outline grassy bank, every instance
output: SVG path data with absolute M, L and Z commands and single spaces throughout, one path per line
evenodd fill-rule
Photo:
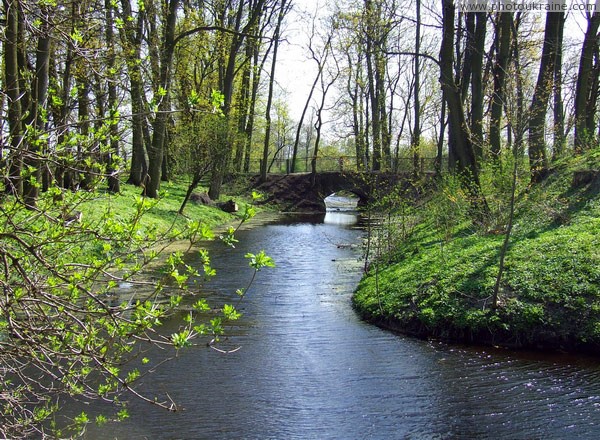
M 23 209 L 21 203 L 3 205 L 6 218 L 12 218 L 3 229 L 20 234 L 29 234 L 35 232 L 40 247 L 52 243 L 53 252 L 58 253 L 61 261 L 87 265 L 111 255 L 118 267 L 126 260 L 135 266 L 142 261 L 136 260 L 135 255 L 145 255 L 145 265 L 152 259 L 157 264 L 172 252 L 178 251 L 185 252 L 193 242 L 219 234 L 230 236 L 228 231 L 239 226 L 251 200 L 242 196 L 234 196 L 240 210 L 232 214 L 223 211 L 214 203 L 208 205 L 192 202 L 187 203 L 183 215 L 178 213 L 187 189 L 187 181 L 164 182 L 158 199 L 141 197 L 141 188 L 123 183 L 119 193 L 113 194 L 100 187 L 94 191 L 67 191 L 55 188 L 41 194 L 35 210 Z M 230 200 L 229 195 L 221 196 L 221 201 Z M 198 188 L 196 192 L 205 192 L 205 188 Z M 163 255 L 155 260 L 157 252 Z
M 491 218 L 484 224 L 474 225 L 470 217 L 468 199 L 454 182 L 447 180 L 424 204 L 408 209 L 404 207 L 400 216 L 396 207 L 394 230 L 403 232 L 389 252 L 373 264 L 355 292 L 354 305 L 365 319 L 398 331 L 418 336 L 522 348 L 539 348 L 600 353 L 600 190 L 599 159 L 597 154 L 558 163 L 544 182 L 531 188 L 527 186 L 528 174 L 523 169 L 517 192 L 515 225 L 506 257 L 506 266 L 500 287 L 498 309 L 491 308 L 492 294 L 496 280 L 508 209 L 510 178 L 497 170 L 487 170 L 484 174 L 484 187 L 492 212 Z
M 212 228 L 235 219 L 236 215 L 228 214 L 217 207 L 190 202 L 185 206 L 184 216 L 177 214 L 184 198 L 187 188 L 187 182 L 164 182 L 161 187 L 161 197 L 157 200 L 141 198 L 141 189 L 132 185 L 122 184 L 120 193 L 116 194 L 100 191 L 91 197 L 86 197 L 77 208 L 83 212 L 83 218 L 93 219 L 109 209 L 118 216 L 125 219 L 134 216 L 138 208 L 138 204 L 142 201 L 147 204 L 147 208 L 140 220 L 141 225 L 149 229 L 155 229 L 163 233 L 173 228 L 182 229 L 188 220 L 199 221 Z M 240 202 L 240 210 L 243 210 L 244 203 Z M 203 192 L 205 189 L 199 188 L 196 192 Z M 223 200 L 228 198 L 224 195 Z

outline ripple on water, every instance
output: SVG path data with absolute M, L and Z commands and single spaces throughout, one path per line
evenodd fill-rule
M 270 224 L 240 233 L 240 242 L 235 250 L 214 249 L 212 258 L 220 276 L 210 285 L 224 301 L 235 297 L 235 290 L 252 276 L 242 255 L 263 249 L 276 260 L 277 268 L 262 271 L 243 303 L 244 315 L 231 342 L 242 349 L 225 357 L 201 346 L 183 353 L 178 360 L 158 370 L 145 386 L 152 391 L 168 391 L 170 396 L 187 409 L 174 415 L 132 401 L 134 417 L 118 425 L 87 429 L 86 438 L 285 439 L 450 439 L 492 438 L 519 439 L 552 438 L 596 438 L 600 414 L 600 370 L 596 362 L 496 350 L 460 347 L 397 336 L 361 322 L 352 311 L 349 299 L 360 277 L 360 249 L 347 244 L 360 244 L 361 231 L 348 227 L 323 223 L 295 223 L 291 220 L 284 224 Z

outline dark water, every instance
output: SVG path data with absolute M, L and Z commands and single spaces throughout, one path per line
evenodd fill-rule
M 132 401 L 132 417 L 123 423 L 88 429 L 86 438 L 153 439 L 452 439 L 456 438 L 531 439 L 600 438 L 600 369 L 596 360 L 457 347 L 396 336 L 359 321 L 351 307 L 350 296 L 360 277 L 360 232 L 354 224 L 357 218 L 336 213 L 324 223 L 298 219 L 241 232 L 239 248 L 234 253 L 217 246 L 212 255 L 220 275 L 214 286 L 229 302 L 250 274 L 241 255 L 263 249 L 277 261 L 277 269 L 263 270 L 243 303 L 245 317 L 232 343 L 242 348 L 226 356 L 202 346 L 188 350 L 177 360 L 159 369 L 145 384 L 151 391 L 168 393 L 185 410 L 172 413 Z

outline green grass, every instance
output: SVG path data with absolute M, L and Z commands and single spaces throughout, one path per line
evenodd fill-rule
M 354 305 L 365 318 L 396 329 L 421 336 L 434 336 L 455 340 L 521 347 L 541 347 L 600 352 L 600 180 L 573 188 L 571 184 L 575 170 L 600 168 L 599 158 L 589 155 L 577 160 L 567 160 L 558 164 L 546 181 L 528 190 L 525 172 L 519 189 L 515 223 L 502 280 L 498 310 L 493 310 L 490 306 L 499 263 L 499 254 L 504 237 L 502 232 L 508 210 L 508 185 L 497 183 L 503 176 L 485 174 L 484 189 L 494 212 L 486 224 L 474 226 L 468 217 L 468 201 L 452 183 L 448 183 L 416 211 L 419 222 L 410 235 L 398 245 L 385 264 L 372 265 L 370 273 L 362 280 L 354 297 Z
M 226 213 L 214 206 L 208 206 L 187 202 L 183 217 L 177 213 L 186 194 L 187 187 L 185 182 L 166 182 L 161 185 L 161 197 L 156 201 L 150 199 L 146 201 L 153 205 L 142 217 L 141 224 L 148 228 L 154 228 L 163 232 L 173 227 L 182 228 L 188 219 L 197 220 L 211 227 L 215 227 L 234 219 L 233 215 Z M 79 208 L 83 213 L 84 218 L 93 218 L 103 213 L 106 209 L 110 209 L 121 218 L 129 218 L 135 214 L 138 201 L 142 199 L 140 188 L 130 185 L 122 184 L 120 194 L 111 194 L 105 191 L 99 191 L 89 200 L 82 203 Z M 197 191 L 203 191 L 200 187 Z
M 220 231 L 239 224 L 248 204 L 247 200 L 241 196 L 235 197 L 240 210 L 234 214 L 227 213 L 213 205 L 209 206 L 188 202 L 183 215 L 177 214 L 187 190 L 187 181 L 163 183 L 158 200 L 141 197 L 141 188 L 122 183 L 120 194 L 111 194 L 102 187 L 94 191 L 80 191 L 74 192 L 53 187 L 47 192 L 41 193 L 35 209 L 29 210 L 7 197 L 2 205 L 3 219 L 0 230 L 7 233 L 28 236 L 46 251 L 60 253 L 55 257 L 74 262 L 87 263 L 105 255 L 104 245 L 113 239 L 111 246 L 124 252 L 131 247 L 135 250 L 164 248 L 168 243 L 170 248 L 187 248 L 190 244 L 189 238 L 199 239 L 198 234 L 207 230 Z M 81 212 L 80 220 L 69 225 L 69 221 L 77 212 Z M 223 195 L 222 199 L 228 199 L 228 195 Z M 196 191 L 206 191 L 203 187 Z

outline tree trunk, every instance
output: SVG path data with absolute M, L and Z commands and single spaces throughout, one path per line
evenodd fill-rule
M 441 176 L 442 172 L 443 159 L 443 155 L 444 137 L 446 129 L 447 124 L 446 115 L 446 103 L 445 99 L 442 99 L 440 115 L 439 124 L 440 122 L 440 131 L 439 138 L 437 144 L 437 152 L 435 162 L 435 168 L 436 176 Z
M 150 137 L 145 115 L 146 110 L 144 88 L 142 80 L 142 70 L 138 61 L 141 57 L 141 42 L 143 27 L 143 12 L 139 11 L 135 27 L 128 17 L 132 17 L 131 1 L 127 0 L 121 0 L 122 10 L 121 20 L 124 24 L 120 28 L 121 40 L 127 54 L 126 62 L 130 86 L 132 137 L 132 152 L 130 166 L 130 172 L 127 183 L 140 186 L 146 183 L 148 168 L 145 145 L 150 145 Z
M 36 52 L 36 58 L 35 75 L 33 79 L 32 86 L 33 93 L 31 103 L 30 114 L 27 123 L 31 125 L 35 128 L 34 136 L 38 136 L 44 130 L 45 124 L 44 116 L 47 100 L 49 80 L 50 36 L 50 29 L 48 11 L 47 7 L 42 7 L 40 11 L 42 18 L 41 29 L 41 33 L 39 37 Z M 34 207 L 38 197 L 42 174 L 41 172 L 43 164 L 42 157 L 43 151 L 41 146 L 43 142 L 35 142 L 28 144 L 28 151 L 24 160 L 25 165 L 32 171 L 28 179 L 23 180 L 24 203 L 28 206 Z
M 420 168 L 420 145 L 421 129 L 420 114 L 421 112 L 419 94 L 420 90 L 420 62 L 419 58 L 421 39 L 421 0 L 416 0 L 415 53 L 414 60 L 414 82 L 413 86 L 414 112 L 414 124 L 411 142 L 411 147 L 413 154 L 413 172 L 415 176 L 419 174 Z
M 268 169 L 268 159 L 270 143 L 271 125 L 271 110 L 273 95 L 273 90 L 275 79 L 275 72 L 279 45 L 279 41 L 281 26 L 286 10 L 286 0 L 282 0 L 275 30 L 273 36 L 274 42 L 268 92 L 265 114 L 265 134 L 260 174 L 260 178 L 262 182 L 266 181 Z
M 20 43 L 18 29 L 19 25 L 20 5 L 18 0 L 4 0 L 6 19 L 4 49 L 4 64 L 6 88 L 6 92 L 8 99 L 8 118 L 10 141 L 10 151 L 8 155 L 8 160 L 10 161 L 8 177 L 5 182 L 5 189 L 7 193 L 17 195 L 22 193 L 22 181 L 21 177 L 22 161 L 22 147 L 23 135 L 21 121 L 22 116 L 21 99 L 19 76 L 18 47 Z
M 244 172 L 250 172 L 251 149 L 254 128 L 255 112 L 257 99 L 262 69 L 264 61 L 259 66 L 258 62 L 259 56 L 259 45 L 255 44 L 253 48 L 253 64 L 252 83 L 252 87 L 249 108 L 249 113 L 247 123 L 245 129 L 244 165 Z
M 251 76 L 253 65 L 252 61 L 253 57 L 253 47 L 254 43 L 250 40 L 246 40 L 245 55 L 244 65 L 242 71 L 242 79 L 237 101 L 237 116 L 238 120 L 237 129 L 237 135 L 235 139 L 234 171 L 238 172 L 242 171 L 242 164 L 245 146 L 245 130 L 247 123 L 249 112 L 251 89 Z
M 377 101 L 379 109 L 379 117 L 381 137 L 382 157 L 382 164 L 384 169 L 389 170 L 391 165 L 390 161 L 391 155 L 391 135 L 388 123 L 386 104 L 385 81 L 387 68 L 385 59 L 382 52 L 382 48 L 378 46 L 376 62 L 376 75 Z
M 366 44 L 366 54 L 367 74 L 368 92 L 370 103 L 372 150 L 372 170 L 377 171 L 381 169 L 382 153 L 382 142 L 379 104 L 380 104 L 377 69 L 376 44 L 375 42 L 376 36 L 374 35 L 376 27 L 374 22 L 377 19 L 372 0 L 365 0 L 365 6 L 367 27 Z
M 329 34 L 327 41 L 325 44 L 324 52 L 321 57 L 317 57 L 313 48 L 312 47 L 312 38 L 314 38 L 314 32 L 311 38 L 311 47 L 308 49 L 311 51 L 313 60 L 317 61 L 318 67 L 317 74 L 312 84 L 301 115 L 298 123 L 293 147 L 291 168 L 290 171 L 294 174 L 296 167 L 297 152 L 299 144 L 302 126 L 316 87 L 322 75 L 325 64 L 326 54 L 329 49 L 332 37 L 332 33 Z
M 505 93 L 506 73 L 510 54 L 512 22 L 512 13 L 503 12 L 498 14 L 499 16 L 495 38 L 496 46 L 496 57 L 493 70 L 493 91 L 490 112 L 490 118 L 489 137 L 490 149 L 493 159 L 499 160 L 501 151 L 502 114 L 505 103 Z
M 552 160 L 556 160 L 564 154 L 566 147 L 564 103 L 563 105 L 562 90 L 563 85 L 562 76 L 562 58 L 563 44 L 564 24 L 565 18 L 563 14 L 562 19 L 562 23 L 559 24 L 557 39 L 556 60 L 554 68 L 553 103 L 553 119 L 554 124 L 553 131 L 554 138 L 553 141 L 553 153 Z
M 316 136 L 315 141 L 312 158 L 311 159 L 311 184 L 313 187 L 316 182 L 317 163 L 323 124 L 323 111 L 325 106 L 326 96 L 329 88 L 332 83 L 325 87 L 323 80 L 320 81 L 323 87 L 323 92 L 321 98 L 320 104 L 316 111 L 316 115 L 317 119 L 315 123 Z
M 112 193 L 116 193 L 120 192 L 120 181 L 114 164 L 119 153 L 119 136 L 118 121 L 116 117 L 118 110 L 118 106 L 117 89 L 115 79 L 115 75 L 112 73 L 115 67 L 116 59 L 114 48 L 114 30 L 113 9 L 111 0 L 105 0 L 106 34 L 106 41 L 109 52 L 107 60 L 107 65 L 109 74 L 108 79 L 108 109 L 110 117 L 109 124 L 110 137 L 108 142 L 109 146 L 109 150 L 107 156 L 108 191 Z
M 540 180 L 547 174 L 547 160 L 545 140 L 545 121 L 549 98 L 552 90 L 553 78 L 555 69 L 558 37 L 560 28 L 564 22 L 564 12 L 548 12 L 546 16 L 546 22 L 543 47 L 538 76 L 530 109 L 529 130 L 529 158 L 532 180 L 534 183 Z
M 364 130 L 362 126 L 361 101 L 361 97 L 360 78 L 361 80 L 360 69 L 361 63 L 358 61 L 355 68 L 352 73 L 348 76 L 347 91 L 352 103 L 353 130 L 357 168 L 357 171 L 361 171 L 366 169 L 367 165 L 365 162 Z M 348 50 L 348 62 L 352 69 L 352 58 L 350 53 Z
M 587 125 L 587 104 L 590 97 L 591 87 L 593 80 L 593 60 L 595 49 L 598 43 L 597 40 L 598 29 L 600 25 L 600 12 L 596 11 L 592 16 L 588 18 L 588 25 L 583 44 L 579 67 L 575 95 L 575 152 L 580 153 L 591 147 L 590 137 L 594 134 L 589 131 Z
M 475 14 L 459 14 L 459 21 L 461 16 L 464 16 L 465 20 L 465 25 L 464 29 L 465 37 L 465 45 L 462 62 L 462 67 L 458 73 L 457 71 L 457 83 L 460 87 L 460 95 L 464 103 L 467 96 L 473 70 L 472 61 L 474 55 L 475 21 Z M 456 51 L 457 60 L 460 60 L 461 53 L 459 44 L 460 36 L 457 36 Z M 460 64 L 457 63 L 457 70 Z
M 465 185 L 472 197 L 472 204 L 477 210 L 477 215 L 481 216 L 487 214 L 487 204 L 481 194 L 479 178 L 479 171 L 469 130 L 465 120 L 465 116 L 459 89 L 454 80 L 453 69 L 454 26 L 455 8 L 453 0 L 443 0 L 443 17 L 442 22 L 443 34 L 440 52 L 440 81 L 447 108 L 449 123 L 449 132 L 455 146 L 456 164 L 456 169 L 461 176 Z
M 224 97 L 222 109 L 225 116 L 229 117 L 234 88 L 237 63 L 237 56 L 245 37 L 259 22 L 264 12 L 265 4 L 265 0 L 258 0 L 249 4 L 248 19 L 243 28 L 241 26 L 242 19 L 244 15 L 244 8 L 245 2 L 240 2 L 235 17 L 234 29 L 235 33 L 229 46 L 227 58 L 224 64 L 220 66 L 220 80 L 221 87 Z M 214 200 L 219 198 L 224 175 L 231 155 L 233 147 L 230 140 L 227 145 L 224 145 L 219 157 L 214 160 L 209 191 L 209 196 Z
M 73 147 L 69 146 L 65 142 L 70 129 L 67 122 L 69 115 L 71 105 L 70 90 L 74 60 L 74 49 L 71 41 L 69 41 L 67 50 L 62 78 L 60 79 L 61 87 L 60 103 L 55 114 L 55 125 L 59 127 L 58 131 L 57 142 L 59 150 L 59 164 L 56 171 L 56 180 L 58 185 L 65 189 L 74 189 L 74 171 L 69 163 L 74 155 Z M 75 4 L 73 4 L 72 16 L 75 17 Z M 74 17 L 72 21 L 74 24 Z
M 77 148 L 77 171 L 84 176 L 79 180 L 79 184 L 82 189 L 91 189 L 93 177 L 91 176 L 92 171 L 89 165 L 95 158 L 96 151 L 94 151 L 95 146 L 89 142 L 90 120 L 90 100 L 89 96 L 91 87 L 89 78 L 83 75 L 76 78 L 77 84 L 78 128 L 81 138 L 85 140 L 84 142 L 79 142 Z M 81 72 L 85 71 L 81 64 L 78 69 Z
M 596 45 L 594 52 L 594 60 L 592 72 L 592 80 L 590 86 L 589 98 L 586 107 L 586 131 L 590 134 L 588 144 L 588 148 L 596 148 L 598 145 L 598 140 L 594 135 L 596 128 L 596 116 L 600 82 L 600 54 L 598 45 Z
M 526 124 L 525 117 L 525 101 L 523 87 L 523 75 L 520 63 L 520 53 L 519 42 L 517 37 L 518 33 L 518 26 L 521 21 L 521 13 L 519 12 L 516 16 L 516 20 L 513 20 L 512 62 L 514 63 L 516 92 L 516 114 L 514 117 L 514 122 L 511 120 L 511 126 L 514 135 L 513 152 L 513 157 L 520 159 L 523 153 L 523 141 Z
M 474 14 L 476 19 L 475 32 L 473 40 L 474 47 L 472 59 L 471 92 L 471 116 L 470 127 L 474 149 L 477 159 L 480 160 L 483 156 L 483 129 L 484 107 L 484 90 L 482 77 L 483 71 L 483 60 L 485 48 L 486 27 L 487 15 L 486 13 L 479 12 Z
M 163 41 L 161 46 L 160 63 L 160 86 L 164 92 L 159 104 L 158 109 L 153 125 L 153 130 L 152 143 L 148 151 L 149 162 L 148 173 L 148 181 L 144 189 L 144 194 L 148 197 L 153 198 L 157 198 L 160 185 L 167 125 L 168 125 L 170 106 L 170 92 L 171 68 L 174 49 L 175 33 L 175 29 L 179 0 L 169 0 L 166 21 L 164 28 Z

